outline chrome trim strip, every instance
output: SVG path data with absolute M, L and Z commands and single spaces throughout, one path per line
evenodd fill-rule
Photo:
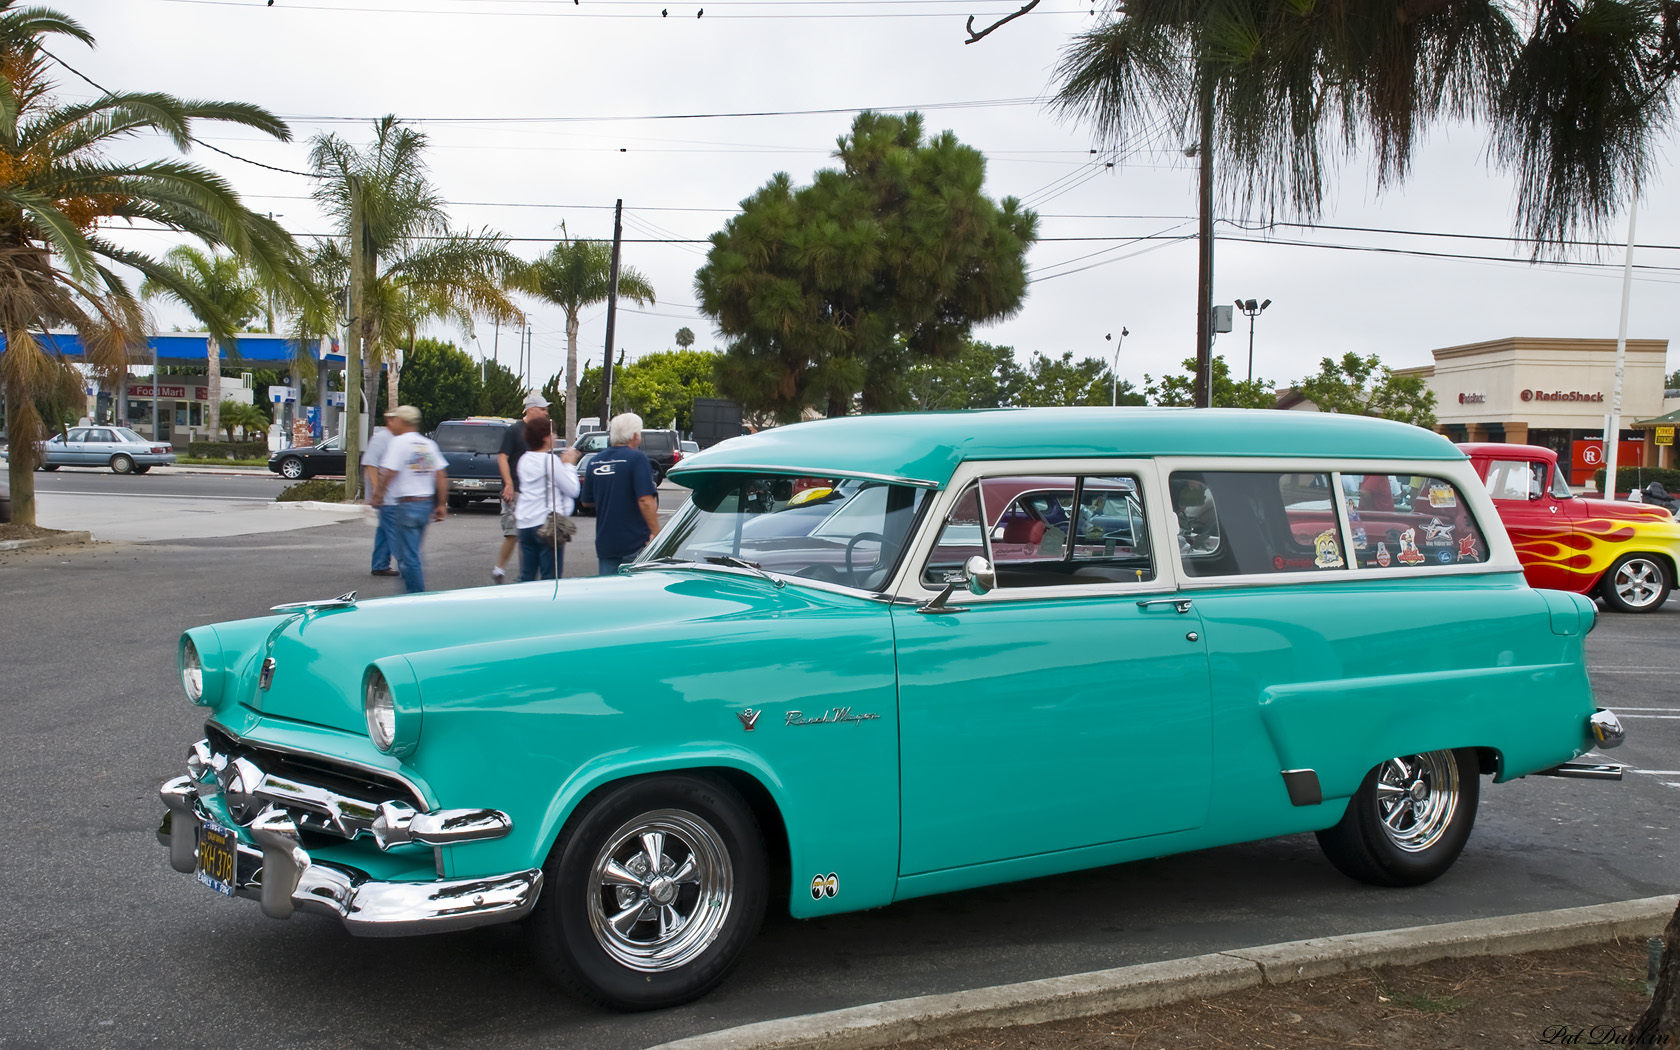
M 626 571 L 635 574 L 663 570 L 681 571 L 698 570 L 705 572 L 716 572 L 763 581 L 764 577 L 760 573 L 727 565 L 695 562 L 681 562 L 669 563 L 653 560 L 648 562 L 635 562 L 626 566 Z M 892 596 L 881 592 L 849 587 L 845 585 L 797 576 L 778 573 L 774 576 L 784 583 L 847 596 L 891 604 Z
M 667 476 L 674 477 L 681 473 L 743 472 L 752 471 L 797 477 L 811 476 L 815 477 L 828 476 L 878 481 L 937 490 L 942 486 L 936 481 L 837 468 L 795 468 L 785 464 L 774 465 L 724 463 L 704 463 L 685 469 L 686 460 L 672 468 Z

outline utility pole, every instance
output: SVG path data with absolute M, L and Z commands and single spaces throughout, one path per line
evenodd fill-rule
M 604 430 L 609 419 L 613 378 L 613 349 L 615 336 L 616 302 L 620 265 L 620 256 L 622 232 L 622 199 L 618 199 L 615 206 L 614 231 L 609 277 L 609 291 L 607 311 L 601 399 L 599 406 L 599 416 Z
M 1214 101 L 1210 77 L 1201 89 L 1200 122 L 1200 140 L 1198 144 L 1199 178 L 1199 257 L 1197 291 L 1197 331 L 1194 406 L 1200 408 L 1212 407 L 1211 379 L 1213 255 L 1214 251 L 1213 220 L 1213 167 Z
M 493 359 L 499 364 L 499 330 L 500 324 L 498 319 L 495 324 L 495 332 L 493 342 Z
M 349 178 L 351 205 L 349 229 L 349 249 L 350 255 L 345 364 L 345 405 L 342 435 L 346 457 L 345 480 L 345 500 L 354 501 L 361 478 L 362 346 L 363 277 L 366 245 L 364 237 L 360 177 L 352 174 Z
M 1617 488 L 1618 454 L 1624 380 L 1627 329 L 1631 290 L 1631 270 L 1634 248 L 1637 211 L 1637 194 L 1630 203 L 1627 250 L 1625 255 L 1615 369 L 1610 413 L 1605 432 L 1606 479 L 1602 498 L 1614 500 Z

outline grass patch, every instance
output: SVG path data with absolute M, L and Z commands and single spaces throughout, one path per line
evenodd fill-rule
M 259 467 L 267 467 L 268 459 L 236 459 L 209 457 L 178 456 L 176 460 L 177 465 L 205 465 Z
M 1385 1001 L 1397 1006 L 1425 1013 L 1451 1015 L 1470 1005 L 1470 1001 L 1458 996 L 1427 991 L 1405 991 L 1391 987 L 1383 980 L 1381 974 L 1374 974 L 1380 1001 Z
M 345 487 L 342 481 L 321 478 L 302 481 L 286 487 L 276 497 L 276 502 L 308 501 L 329 502 L 345 502 Z

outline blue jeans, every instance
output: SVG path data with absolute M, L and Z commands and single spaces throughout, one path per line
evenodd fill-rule
M 639 556 L 638 552 L 615 558 L 603 558 L 598 556 L 598 576 L 618 575 L 620 566 L 632 563 Z
M 537 535 L 539 526 L 518 529 L 520 545 L 521 565 L 520 582 L 558 579 L 562 575 L 565 544 L 556 545 L 551 541 L 541 540 Z
M 387 570 L 392 566 L 392 551 L 391 534 L 393 530 L 394 504 L 386 504 L 377 508 L 377 525 L 371 567 L 373 571 Z
M 407 592 L 416 593 L 425 590 L 420 554 L 424 533 L 433 513 L 434 502 L 429 499 L 392 504 L 392 524 L 390 544 Z

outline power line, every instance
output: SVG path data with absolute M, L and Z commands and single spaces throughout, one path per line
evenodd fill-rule
M 242 162 L 277 172 L 311 178 L 317 177 L 312 174 L 300 172 L 275 166 L 243 157 L 213 145 L 195 136 L 188 136 L 189 141 L 207 148 L 217 153 Z M 53 53 L 42 47 L 41 51 L 65 69 L 107 96 L 116 94 L 109 89 L 97 83 Z
M 356 13 L 486 17 L 602 19 L 650 19 L 656 17 L 651 13 L 622 13 L 572 10 L 575 5 L 552 4 L 556 10 L 494 11 L 467 8 L 455 9 L 347 6 L 339 4 L 305 4 L 289 3 L 278 9 L 297 12 Z M 954 18 L 954 14 L 947 12 L 898 11 L 894 12 L 732 13 L 722 11 L 712 16 L 714 20 L 825 20 L 905 18 Z M 254 5 L 246 0 L 161 0 L 161 2 L 202 6 L 219 6 L 251 9 Z M 1085 10 L 1073 9 L 1055 10 L 1045 9 L 1044 14 L 1085 14 Z M 785 6 L 768 4 L 733 4 L 737 7 L 768 6 Z M 705 0 L 698 0 L 697 5 L 703 10 Z M 727 6 L 713 2 L 715 7 Z

